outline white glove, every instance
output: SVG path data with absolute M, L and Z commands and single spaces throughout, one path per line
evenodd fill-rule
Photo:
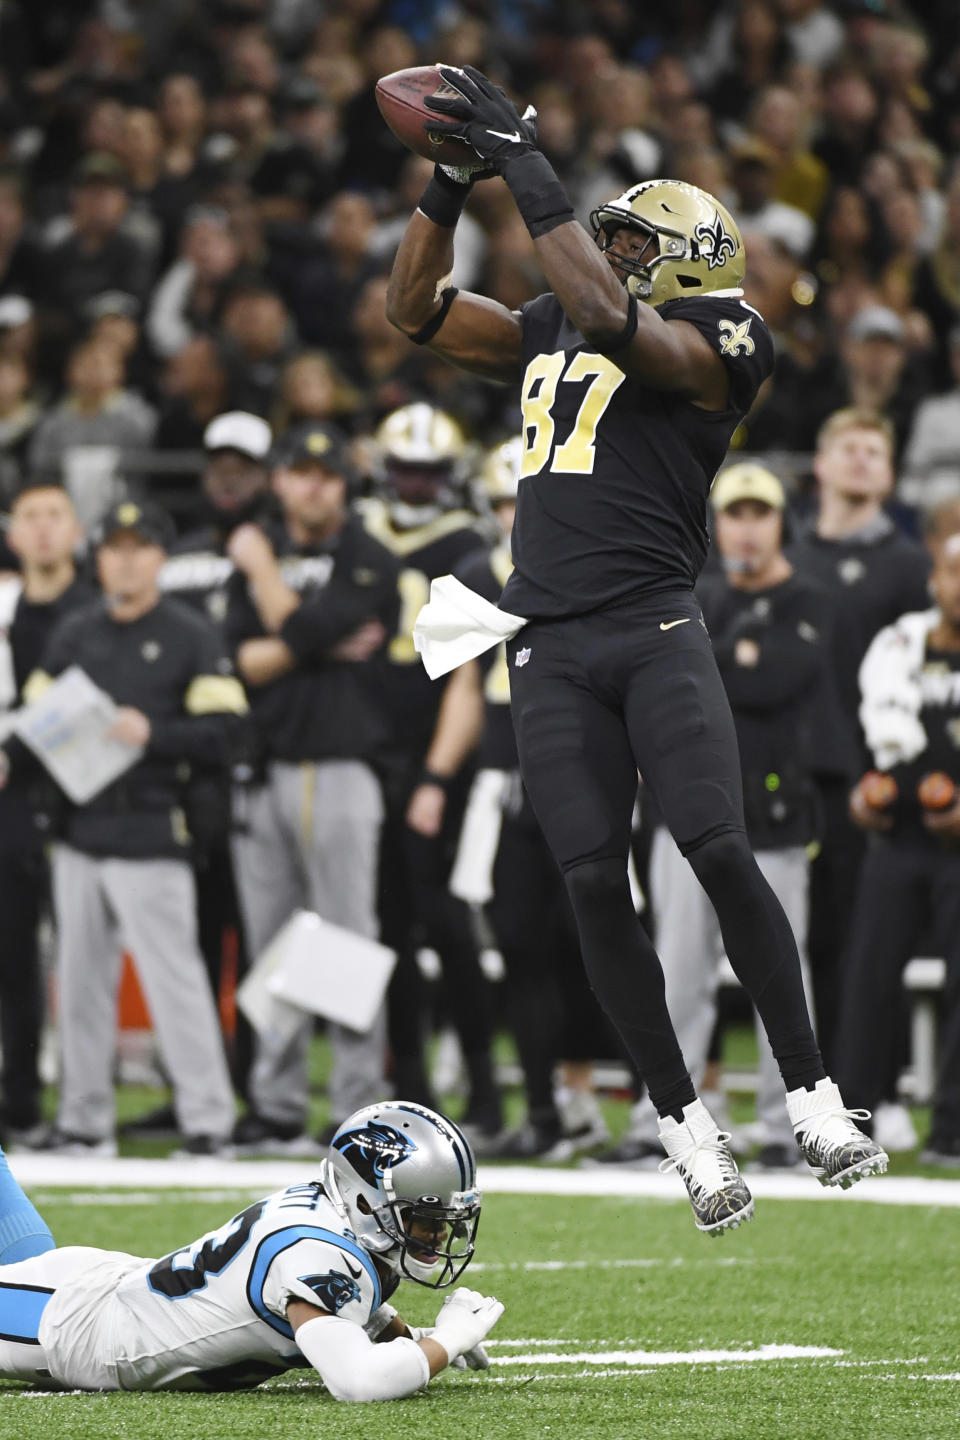
M 446 1298 L 436 1321 L 432 1338 L 446 1350 L 450 1362 L 475 1350 L 487 1335 L 503 1312 L 504 1305 L 493 1297 L 486 1297 L 472 1290 L 462 1288 Z
M 451 1360 L 450 1367 L 462 1371 L 467 1369 L 476 1370 L 485 1370 L 490 1368 L 490 1360 L 483 1344 L 477 1344 L 476 1346 Z M 435 1338 L 435 1326 L 417 1327 L 408 1326 L 411 1338 L 418 1341 L 424 1338 Z

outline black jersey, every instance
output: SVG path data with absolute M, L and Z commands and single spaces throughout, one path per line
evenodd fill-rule
M 797 572 L 817 581 L 834 600 L 828 670 L 819 697 L 814 768 L 818 774 L 856 776 L 864 762 L 858 715 L 860 700 L 857 672 L 874 635 L 906 612 L 926 609 L 929 603 L 927 582 L 931 561 L 924 546 L 899 531 L 885 513 L 869 527 L 845 539 L 823 539 L 813 530 L 800 536 L 786 551 Z
M 73 847 L 90 854 L 136 858 L 185 857 L 191 839 L 181 807 L 191 768 L 216 771 L 233 752 L 242 734 L 247 703 L 215 627 L 180 602 L 164 596 L 145 614 L 131 622 L 117 622 L 103 598 L 67 613 L 50 635 L 40 667 L 31 680 L 58 676 L 75 663 L 120 706 L 132 706 L 144 713 L 150 722 L 150 740 L 136 764 L 85 804 L 71 808 L 65 823 L 65 840 Z
M 444 688 L 431 682 L 413 645 L 413 626 L 421 608 L 428 602 L 431 579 L 457 571 L 467 555 L 487 551 L 488 541 L 478 528 L 477 517 L 465 510 L 449 511 L 422 525 L 403 529 L 394 528 L 386 502 L 376 498 L 360 502 L 358 509 L 367 532 L 392 553 L 400 568 L 397 583 L 400 601 L 400 616 L 397 629 L 387 648 L 389 699 L 398 749 L 423 756 L 430 742 Z
M 652 388 L 624 374 L 613 361 L 592 349 L 569 321 L 556 297 L 548 293 L 522 307 L 524 377 L 521 397 L 525 446 L 512 544 L 516 569 L 503 594 L 504 609 L 532 618 L 579 615 L 653 591 L 693 586 L 708 551 L 706 507 L 710 487 L 734 432 L 773 367 L 773 341 L 762 316 L 736 296 L 727 294 L 669 301 L 657 309 L 664 319 L 681 319 L 695 325 L 721 357 L 731 379 L 728 409 L 710 412 L 676 394 Z
M 319 545 L 295 545 L 282 521 L 263 525 L 273 546 L 284 583 L 302 599 L 278 631 L 296 659 L 296 667 L 267 684 L 249 687 L 251 710 L 261 757 L 289 763 L 338 759 L 372 760 L 389 745 L 392 727 L 382 650 L 361 663 L 339 659 L 334 647 L 368 620 L 378 619 L 389 636 L 394 630 L 397 615 L 396 566 L 391 556 L 366 533 L 358 518 L 350 513 L 341 530 Z M 265 631 L 246 576 L 237 570 L 229 582 L 226 637 L 234 651 L 247 639 L 263 636 Z
M 807 844 L 814 836 L 814 812 L 810 779 L 811 736 L 818 719 L 811 701 L 827 663 L 832 609 L 827 592 L 815 583 L 795 574 L 759 592 L 735 588 L 723 575 L 703 576 L 696 589 L 735 722 L 740 753 L 748 836 L 754 848 L 782 848 Z M 744 638 L 757 645 L 754 661 L 749 666 L 738 662 L 737 645 Z
M 161 588 L 202 613 L 220 629 L 225 623 L 228 605 L 228 588 L 235 569 L 232 561 L 226 553 L 224 536 L 216 526 L 208 525 L 178 539 L 172 547 L 160 577 Z
M 508 770 L 518 770 L 519 762 L 510 709 L 510 693 L 506 654 L 506 643 L 502 643 L 479 657 L 478 661 L 483 675 L 484 725 L 477 756 L 477 767 Z M 459 568 L 457 576 L 464 584 L 495 605 L 513 568 L 508 547 L 504 543 L 488 553 L 472 554 Z

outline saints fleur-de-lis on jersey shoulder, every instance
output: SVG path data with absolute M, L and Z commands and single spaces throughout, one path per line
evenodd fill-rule
M 720 343 L 721 352 L 725 355 L 736 356 L 743 350 L 748 356 L 755 351 L 755 344 L 749 333 L 753 317 L 749 317 L 738 325 L 732 319 L 724 319 L 718 322 L 718 330 L 724 337 Z

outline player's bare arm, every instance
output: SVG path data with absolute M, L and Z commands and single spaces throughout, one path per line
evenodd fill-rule
M 431 134 L 455 136 L 467 142 L 480 158 L 504 176 L 534 241 L 538 260 L 550 286 L 575 328 L 602 353 L 609 354 L 623 372 L 655 388 L 682 393 L 709 410 L 726 408 L 729 384 L 723 363 L 696 328 L 681 320 L 665 320 L 650 306 L 639 304 L 627 288 L 627 271 L 617 263 L 635 251 L 649 261 L 656 257 L 657 237 L 637 233 L 627 226 L 606 235 L 607 249 L 603 253 L 574 217 L 570 202 L 538 147 L 534 115 L 521 116 L 511 101 L 472 66 L 461 70 L 441 67 L 441 76 L 459 95 L 427 97 L 424 106 L 461 123 L 428 127 Z
M 615 232 L 606 252 L 601 252 L 588 232 L 574 219 L 533 240 L 539 265 L 573 326 L 601 353 L 610 355 L 620 370 L 652 388 L 680 392 L 709 410 L 726 408 L 729 386 L 724 364 L 697 328 L 683 320 L 664 320 L 656 310 L 635 301 L 605 255 L 640 253 L 650 240 L 625 229 Z M 636 309 L 636 330 L 626 343 L 622 340 Z
M 460 291 L 453 300 L 438 332 L 426 343 L 431 350 L 464 369 L 484 377 L 503 381 L 521 379 L 521 323 L 519 315 L 489 298 Z M 410 336 L 417 336 L 441 312 L 444 291 L 449 284 L 453 265 L 453 228 L 437 224 L 417 209 L 411 217 L 393 265 L 387 299 L 387 315 L 392 324 Z

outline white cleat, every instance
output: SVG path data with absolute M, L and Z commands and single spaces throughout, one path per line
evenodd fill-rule
M 659 1136 L 668 1157 L 658 1166 L 662 1173 L 677 1172 L 685 1183 L 698 1229 L 715 1237 L 752 1219 L 754 1211 L 753 1199 L 728 1146 L 730 1134 L 720 1131 L 702 1101 L 698 1099 L 683 1108 L 683 1123 L 664 1116 L 658 1122 Z
M 802 1088 L 787 1093 L 786 1103 L 797 1143 L 802 1155 L 822 1185 L 847 1189 L 862 1178 L 886 1172 L 890 1158 L 880 1145 L 859 1129 L 854 1122 L 870 1119 L 870 1111 L 848 1109 L 844 1105 L 838 1087 L 827 1077 L 818 1082 L 813 1092 Z

